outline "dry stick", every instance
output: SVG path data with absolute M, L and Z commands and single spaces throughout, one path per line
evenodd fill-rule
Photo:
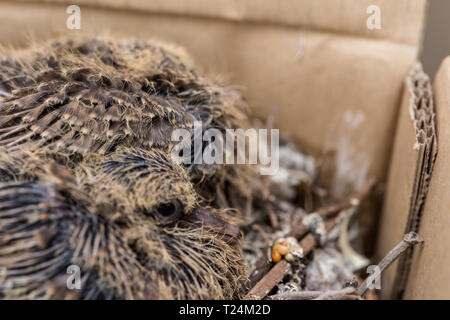
M 281 294 L 277 294 L 277 295 L 273 297 L 275 300 L 311 300 L 316 298 L 320 296 L 323 292 L 321 291 L 300 291 L 296 292 L 289 292 Z
M 357 295 L 355 287 L 348 287 L 343 289 L 334 291 L 309 291 L 289 292 L 277 295 L 274 299 L 287 300 L 313 300 L 311 299 L 318 300 L 355 300 L 362 299 Z
M 326 218 L 343 210 L 349 208 L 353 206 L 357 206 L 368 196 L 375 185 L 375 180 L 371 179 L 365 185 L 361 190 L 349 196 L 334 204 L 327 206 L 323 207 L 312 213 L 322 218 Z M 300 224 L 291 231 L 289 235 L 297 238 L 301 238 L 304 235 L 310 230 L 309 226 L 300 221 Z
M 355 288 L 353 287 L 348 287 L 343 289 L 335 291 L 326 291 L 316 298 L 313 300 L 361 300 L 361 298 L 357 293 Z
M 244 297 L 243 300 L 260 300 L 264 298 L 284 277 L 290 269 L 290 264 L 286 260 L 282 260 L 275 265 Z M 301 240 L 299 244 L 303 251 L 304 255 L 307 255 L 317 244 L 315 237 L 311 234 L 309 234 Z M 338 217 L 334 219 L 326 222 L 326 228 L 327 232 L 333 229 L 338 223 L 340 219 Z
M 252 227 L 253 229 L 260 233 L 266 243 L 270 245 L 271 244 L 271 240 L 267 233 L 264 230 L 259 224 L 256 224 L 252 225 Z
M 267 209 L 269 210 L 268 214 L 270 223 L 273 230 L 277 230 L 279 228 L 279 224 L 277 215 L 276 214 L 272 209 L 272 208 Z
M 264 298 L 281 279 L 287 274 L 290 269 L 290 264 L 286 260 L 282 260 L 275 265 L 247 294 L 242 300 L 260 300 Z
M 384 270 L 391 264 L 408 248 L 419 243 L 423 243 L 424 240 L 417 234 L 414 232 L 410 232 L 404 236 L 403 240 L 392 249 L 380 262 L 377 266 L 379 268 L 374 268 L 375 272 L 365 279 L 365 280 L 358 289 L 358 294 L 363 298 L 369 288 L 369 285 L 373 283 L 375 279 L 377 279 Z

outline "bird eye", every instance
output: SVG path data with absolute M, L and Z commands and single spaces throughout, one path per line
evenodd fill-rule
M 181 217 L 184 213 L 184 209 L 182 204 L 179 200 L 175 199 L 169 202 L 158 205 L 154 210 L 155 215 L 159 218 L 164 220 L 165 221 L 173 221 L 173 220 Z

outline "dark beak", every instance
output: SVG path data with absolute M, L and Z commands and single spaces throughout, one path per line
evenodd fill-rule
M 215 213 L 211 210 L 200 208 L 195 210 L 191 214 L 187 216 L 186 221 L 193 224 L 198 225 L 202 225 L 210 228 L 214 231 L 227 237 L 235 240 L 240 239 L 242 235 L 239 228 L 236 226 L 227 222 L 221 218 Z

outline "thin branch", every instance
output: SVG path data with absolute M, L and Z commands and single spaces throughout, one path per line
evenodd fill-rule
M 297 292 L 289 292 L 281 294 L 278 294 L 271 297 L 275 300 L 311 300 L 316 298 L 320 296 L 323 292 L 321 291 L 299 291 Z
M 243 300 L 260 300 L 264 298 L 272 289 L 274 287 L 283 279 L 290 269 L 290 264 L 285 260 L 281 260 L 248 292 L 246 296 L 244 296 Z
M 404 236 L 403 240 L 392 249 L 380 262 L 377 266 L 379 267 L 375 269 L 374 273 L 367 277 L 358 289 L 358 294 L 363 298 L 369 288 L 369 285 L 373 283 L 375 279 L 377 279 L 386 268 L 390 265 L 408 248 L 424 241 L 419 235 L 414 232 L 410 232 Z
M 260 300 L 264 298 L 284 277 L 290 269 L 290 264 L 285 260 L 281 260 L 248 292 L 246 296 L 244 296 L 243 300 Z M 309 234 L 301 240 L 299 244 L 303 251 L 304 255 L 309 254 L 312 250 L 318 244 L 315 238 L 312 234 Z M 326 221 L 326 228 L 327 232 L 333 229 L 340 221 L 339 217 L 332 220 Z
M 334 291 L 327 291 L 322 293 L 321 295 L 314 299 L 315 300 L 361 300 L 361 298 L 357 293 L 355 288 L 353 287 L 347 287 L 345 288 L 340 290 Z
M 358 206 L 370 193 L 373 189 L 375 185 L 375 180 L 371 179 L 365 185 L 361 190 L 343 199 L 338 202 L 328 206 L 323 207 L 310 214 L 315 214 L 320 217 L 324 219 L 336 214 L 345 209 Z M 301 222 L 290 232 L 289 236 L 300 238 L 306 234 L 309 230 L 309 226 Z
M 361 300 L 360 296 L 358 296 L 354 287 L 347 287 L 341 290 L 331 291 L 308 291 L 290 292 L 276 295 L 273 299 L 282 300 Z
M 271 226 L 273 230 L 277 230 L 279 227 L 279 223 L 278 218 L 276 214 L 272 208 L 269 208 L 268 211 L 268 215 Z

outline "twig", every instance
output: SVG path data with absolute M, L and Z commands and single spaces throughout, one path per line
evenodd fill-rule
M 266 120 L 266 126 L 267 132 L 271 132 L 271 130 L 273 127 L 276 116 L 277 111 L 277 107 L 273 106 L 271 111 L 268 116 Z M 264 176 L 263 179 L 263 183 L 262 188 L 264 196 L 264 197 L 268 197 L 270 193 L 270 176 Z M 268 146 L 271 146 L 271 135 L 268 135 L 267 140 L 268 138 Z
M 285 275 L 287 274 L 290 269 L 290 264 L 286 260 L 282 260 L 275 265 L 247 294 L 242 300 L 260 300 L 264 298 L 272 289 L 278 282 L 282 280 Z
M 307 182 L 309 183 L 306 183 L 306 188 L 304 198 L 304 207 L 306 212 L 311 212 L 313 209 L 313 201 L 312 186 L 311 182 Z
M 266 243 L 269 245 L 271 244 L 271 240 L 269 236 L 259 224 L 253 224 L 252 227 L 255 230 L 260 233 L 260 234 Z
M 285 260 L 281 260 L 248 292 L 246 296 L 244 296 L 243 300 L 261 300 L 274 288 L 276 284 L 280 282 L 288 272 L 290 269 L 290 264 Z M 304 255 L 307 255 L 317 244 L 315 237 L 311 234 L 309 234 L 301 240 L 299 244 L 303 251 Z M 339 222 L 339 217 L 334 219 L 326 222 L 326 228 L 327 232 L 333 229 Z
M 414 232 L 410 232 L 404 236 L 403 240 L 392 249 L 380 262 L 374 270 L 376 270 L 369 276 L 368 276 L 358 289 L 358 294 L 363 298 L 369 287 L 369 285 L 373 283 L 389 265 L 393 263 L 403 252 L 411 246 L 415 245 L 424 241 L 419 235 Z
M 300 291 L 296 292 L 289 292 L 281 294 L 278 294 L 271 297 L 272 298 L 276 300 L 311 300 L 316 298 L 320 296 L 323 292 L 321 291 Z
M 277 230 L 279 227 L 278 217 L 277 216 L 275 212 L 270 208 L 269 207 L 268 215 L 271 226 L 273 230 Z
M 327 291 L 322 293 L 321 295 L 314 299 L 315 300 L 360 300 L 361 298 L 357 293 L 355 288 L 353 287 L 348 287 L 343 289 L 335 291 Z
M 334 204 L 327 206 L 321 208 L 310 214 L 315 214 L 322 218 L 326 218 L 343 210 L 348 208 L 357 206 L 368 196 L 375 185 L 375 180 L 371 179 L 366 184 L 361 190 L 349 196 Z M 290 232 L 289 236 L 300 238 L 304 235 L 309 231 L 309 226 L 301 222 Z
M 357 300 L 362 299 L 357 295 L 355 287 L 347 287 L 341 290 L 331 291 L 308 291 L 290 292 L 277 295 L 273 298 L 281 300 L 342 300 Z

